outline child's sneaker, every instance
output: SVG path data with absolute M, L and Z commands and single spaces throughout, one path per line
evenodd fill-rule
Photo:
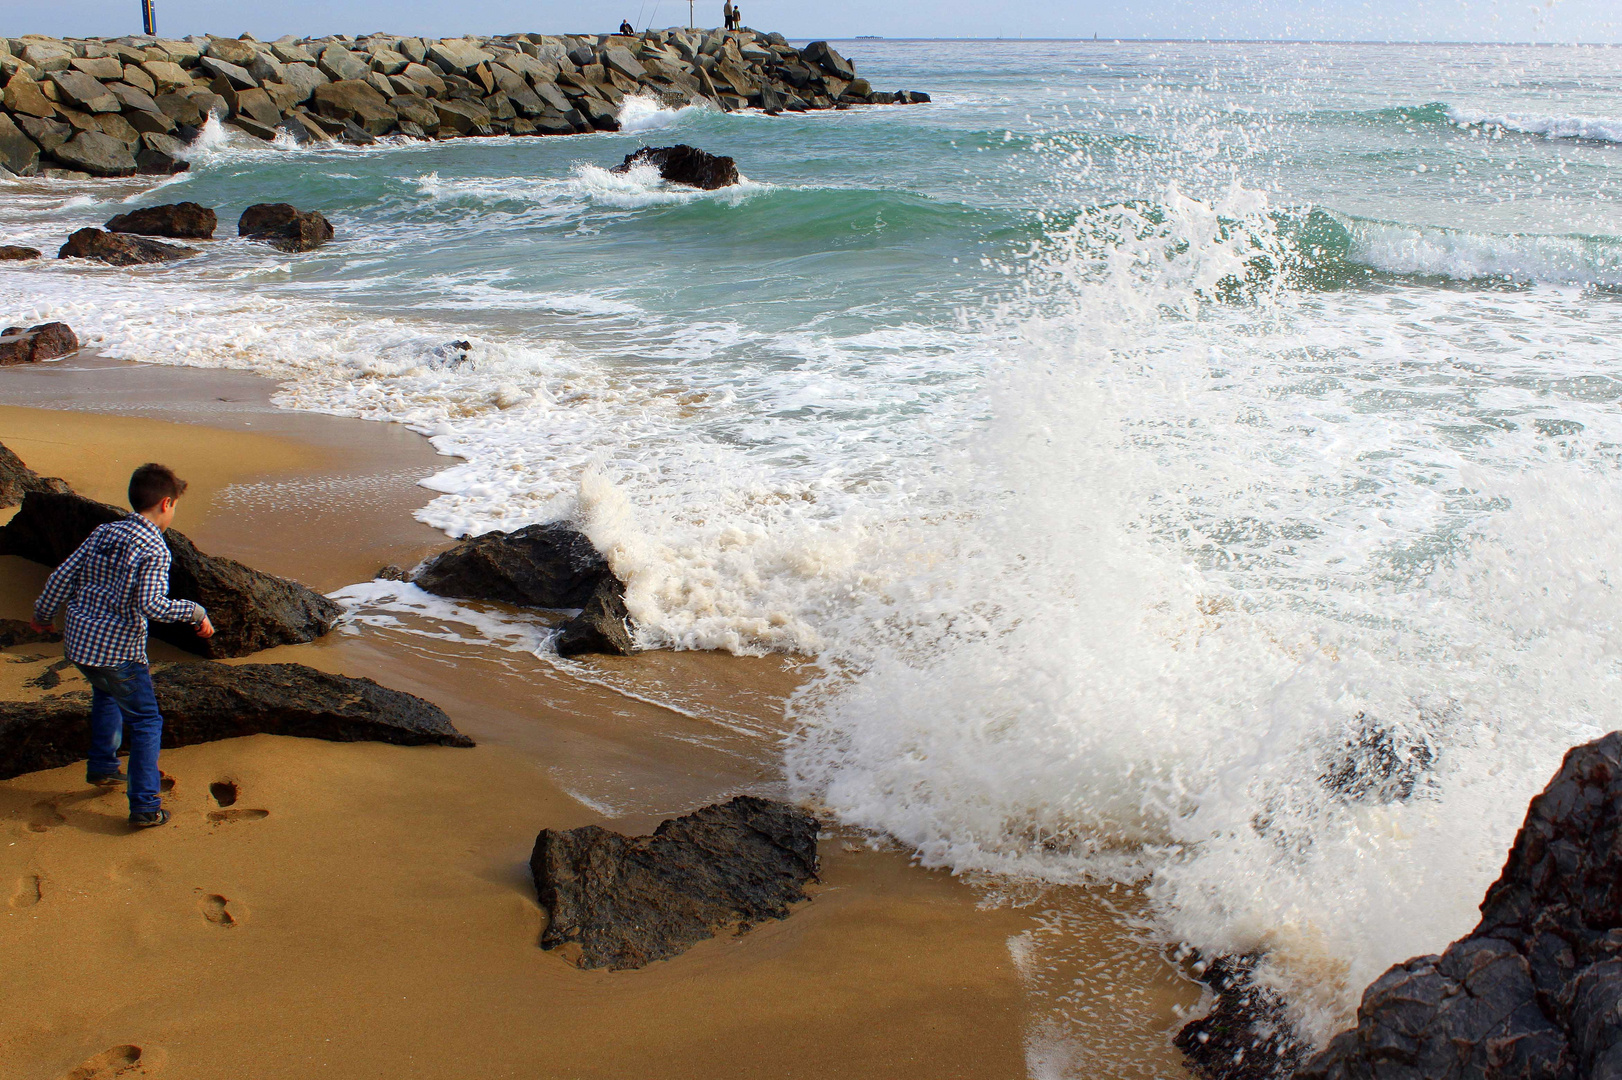
M 89 785 L 106 787 L 127 783 L 128 778 L 126 773 L 122 770 L 109 774 L 87 773 L 86 781 Z
M 145 828 L 165 825 L 169 820 L 169 814 L 164 808 L 155 811 L 130 814 L 129 821 L 132 828 Z

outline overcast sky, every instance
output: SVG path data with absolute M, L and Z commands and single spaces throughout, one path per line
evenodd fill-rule
M 1622 0 L 1270 0 L 1044 0 L 915 2 L 740 0 L 747 25 L 797 38 L 872 35 L 904 37 L 1122 37 L 1589 42 L 1622 42 Z M 160 33 L 177 36 L 204 32 L 233 36 L 246 32 L 267 40 L 290 32 L 299 36 L 374 31 L 441 36 L 469 33 L 538 32 L 607 32 L 627 17 L 640 27 L 686 24 L 687 0 L 614 0 L 614 4 L 515 0 L 303 0 L 156 0 Z M 0 33 L 115 36 L 140 31 L 139 0 L 0 0 Z M 720 22 L 721 0 L 696 3 L 697 24 L 712 27 Z

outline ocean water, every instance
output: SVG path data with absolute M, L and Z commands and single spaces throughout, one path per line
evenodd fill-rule
M 4 240 L 46 246 L 129 205 L 188 199 L 219 207 L 225 228 L 249 202 L 288 200 L 334 220 L 337 242 L 296 259 L 223 238 L 201 260 L 122 271 L 48 262 L 0 268 L 0 306 L 13 321 L 63 317 L 110 354 L 151 363 L 248 368 L 283 379 L 283 404 L 411 424 L 451 455 L 422 517 L 455 535 L 562 518 L 577 520 L 613 560 L 646 645 L 813 656 L 821 673 L 791 703 L 784 773 L 797 795 L 916 849 L 922 862 L 1009 883 L 1129 883 L 1147 897 L 1148 933 L 1209 952 L 1260 952 L 1307 1038 L 1321 1040 L 1348 1021 L 1363 987 L 1388 965 L 1467 932 L 1526 808 L 1571 745 L 1618 726 L 1618 567 L 1622 565 L 1622 54 L 1605 48 L 859 41 L 846 48 L 877 87 L 929 90 L 935 104 L 775 118 L 629 104 L 623 134 L 314 150 L 204 140 L 190 173 L 157 186 L 24 183 L 0 192 Z M 736 156 L 746 183 L 714 194 L 670 189 L 650 173 L 605 171 L 637 146 L 675 141 Z M 1051 1045 L 1031 1057 L 1042 1076 L 1070 1068 Z

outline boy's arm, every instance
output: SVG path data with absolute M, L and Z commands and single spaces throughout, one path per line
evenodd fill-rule
M 193 601 L 173 599 L 168 596 L 170 559 L 154 556 L 141 560 L 137 567 L 135 577 L 135 603 L 138 610 L 150 620 L 169 623 L 184 623 L 196 626 L 202 625 L 207 617 L 205 609 Z
M 36 627 L 48 627 L 53 623 L 56 613 L 68 599 L 89 545 L 88 539 L 50 574 L 44 587 L 34 606 L 33 620 Z

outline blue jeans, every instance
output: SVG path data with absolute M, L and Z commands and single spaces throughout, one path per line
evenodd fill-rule
M 119 767 L 117 755 L 125 729 L 128 734 L 127 790 L 131 814 L 152 812 L 160 809 L 160 775 L 158 763 L 163 721 L 155 700 L 148 664 L 137 661 L 127 661 L 115 666 L 76 665 L 92 687 L 91 744 L 87 772 L 91 775 L 117 774 Z

